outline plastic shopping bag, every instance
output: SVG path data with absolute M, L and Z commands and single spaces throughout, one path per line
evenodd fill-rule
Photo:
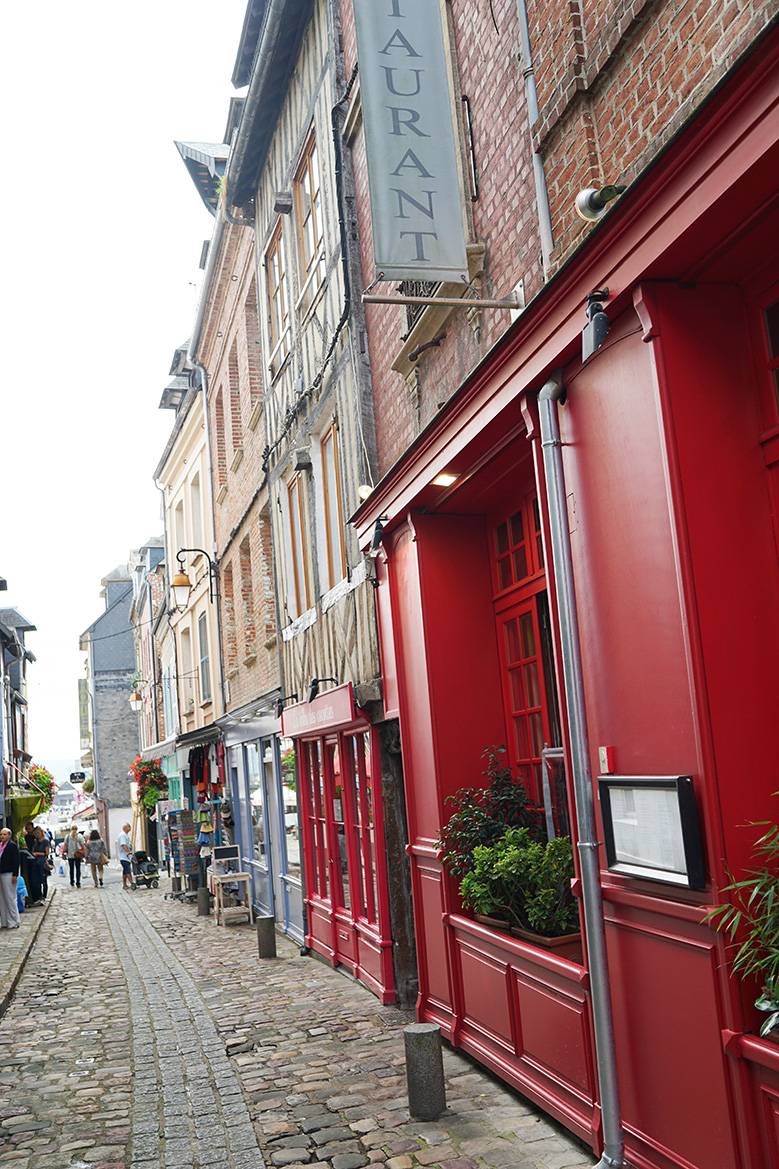
M 59 864 L 59 874 L 60 876 L 64 876 L 65 872 L 64 864 L 62 860 L 61 860 Z

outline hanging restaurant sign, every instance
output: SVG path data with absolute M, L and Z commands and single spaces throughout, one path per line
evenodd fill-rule
M 461 281 L 468 271 L 455 133 L 439 0 L 354 0 L 363 121 L 365 133 L 376 275 L 388 280 Z

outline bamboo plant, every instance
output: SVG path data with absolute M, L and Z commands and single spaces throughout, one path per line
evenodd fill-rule
M 726 934 L 735 948 L 732 973 L 755 978 L 762 984 L 762 991 L 754 1006 L 768 1015 L 758 1032 L 763 1037 L 779 1027 L 779 826 L 766 822 L 758 822 L 753 827 L 767 829 L 754 845 L 754 858 L 758 866 L 747 871 L 743 879 L 732 882 L 721 891 L 730 895 L 729 903 L 718 906 L 707 913 L 705 920 L 712 921 L 719 930 Z

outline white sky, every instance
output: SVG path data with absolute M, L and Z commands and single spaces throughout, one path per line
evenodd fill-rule
M 151 536 L 163 534 L 159 497 L 151 479 L 175 416 L 158 408 L 175 348 L 191 335 L 200 284 L 199 255 L 213 225 L 172 142 L 176 139 L 222 142 L 232 90 L 231 78 L 247 0 L 138 0 L 130 7 L 97 0 L 29 0 L 6 6 L 0 21 L 0 103 L 5 163 L 1 197 L 4 228 L 0 290 L 0 325 L 3 337 L 0 376 L 0 574 L 9 582 L 0 607 L 17 607 L 38 630 L 26 639 L 37 660 L 28 667 L 30 747 L 35 762 L 67 761 L 60 782 L 79 755 L 77 679 L 84 676 L 84 655 L 78 651 L 79 636 L 103 611 L 100 580 Z

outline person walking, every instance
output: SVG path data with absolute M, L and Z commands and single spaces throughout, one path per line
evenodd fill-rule
M 103 869 L 108 860 L 105 843 L 97 830 L 93 829 L 90 833 L 85 847 L 85 862 L 90 865 L 94 884 L 98 888 L 98 874 L 99 876 L 99 886 L 103 887 Z
M 122 869 L 122 874 L 123 890 L 127 889 L 131 890 L 135 888 L 135 884 L 133 880 L 131 863 L 133 854 L 132 840 L 130 835 L 131 829 L 131 825 L 127 822 L 123 827 L 123 831 L 119 835 L 117 839 L 118 853 Z
M 4 826 L 0 831 L 0 929 L 14 929 L 19 927 L 20 921 L 17 900 L 17 888 L 20 860 L 19 850 L 12 838 L 11 830 Z
M 37 826 L 34 833 L 35 837 L 33 843 L 32 854 L 41 892 L 41 900 L 45 901 L 48 894 L 48 870 L 47 863 L 50 851 L 49 842 L 42 828 Z
M 70 835 L 66 837 L 63 849 L 63 856 L 67 857 L 69 868 L 70 882 L 71 886 L 81 887 L 81 865 L 85 855 L 85 841 L 83 836 L 74 825 L 71 829 Z

